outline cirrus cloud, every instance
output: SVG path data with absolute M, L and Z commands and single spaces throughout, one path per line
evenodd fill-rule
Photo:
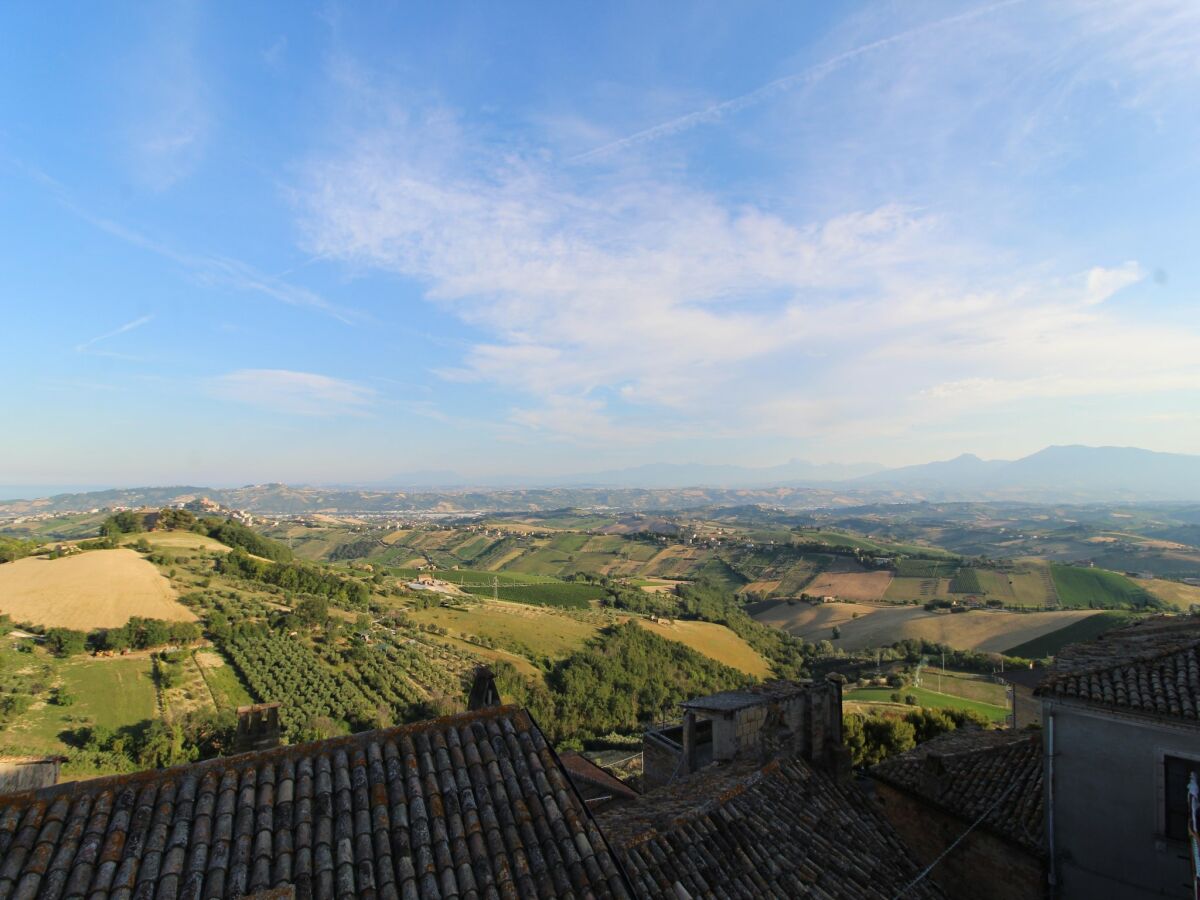
M 363 415 L 375 400 L 376 392 L 372 389 L 357 383 L 320 374 L 279 369 L 241 369 L 208 380 L 207 387 L 210 393 L 218 398 L 251 405 L 275 412 L 309 416 Z

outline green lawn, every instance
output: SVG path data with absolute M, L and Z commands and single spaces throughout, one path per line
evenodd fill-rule
M 1051 564 L 1051 572 L 1061 605 L 1070 608 L 1140 608 L 1156 603 L 1150 594 L 1125 576 L 1101 569 Z
M 910 686 L 899 690 L 900 697 L 910 694 L 915 695 L 920 707 L 967 709 L 978 712 L 995 722 L 1003 722 L 1009 714 L 1006 708 L 976 701 L 950 694 L 938 693 L 927 688 Z M 887 703 L 893 703 L 891 696 L 898 691 L 891 688 L 865 688 L 847 692 L 844 699 L 848 701 Z

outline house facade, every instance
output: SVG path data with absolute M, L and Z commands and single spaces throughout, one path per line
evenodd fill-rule
M 1099 640 L 1069 648 L 1057 659 L 1054 671 L 1037 690 L 1043 706 L 1043 775 L 1046 787 L 1045 820 L 1050 885 L 1054 896 L 1066 900 L 1106 898 L 1137 900 L 1152 898 L 1196 898 L 1195 874 L 1189 857 L 1188 786 L 1193 774 L 1200 773 L 1200 616 L 1155 618 L 1102 636 Z

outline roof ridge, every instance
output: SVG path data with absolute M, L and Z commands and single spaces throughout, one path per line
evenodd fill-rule
M 1041 695 L 1046 689 L 1072 678 L 1084 677 L 1106 673 L 1131 666 L 1149 663 L 1168 658 L 1192 650 L 1200 650 L 1200 637 L 1195 637 L 1181 643 L 1164 648 L 1160 647 L 1151 652 L 1127 654 L 1117 661 L 1108 661 L 1103 664 L 1082 668 L 1053 672 L 1045 678 L 1034 691 L 1035 695 Z
M 484 721 L 511 716 L 530 718 L 523 707 L 512 704 L 473 711 L 467 711 L 381 729 L 374 729 L 294 744 L 288 744 L 264 750 L 252 750 L 241 753 L 182 763 L 170 767 L 145 769 L 134 772 L 88 778 L 0 796 L 0 808 L 30 799 L 45 800 L 65 795 L 72 796 L 83 791 L 123 788 L 187 773 L 204 773 L 211 769 L 237 768 L 252 759 L 259 763 L 275 763 L 284 759 L 345 749 L 378 740 L 382 742 L 404 736 L 443 730 L 453 724 Z

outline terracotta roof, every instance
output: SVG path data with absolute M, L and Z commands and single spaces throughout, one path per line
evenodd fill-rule
M 1036 695 L 1069 698 L 1101 706 L 1196 722 L 1200 720 L 1200 616 L 1161 616 L 1108 632 L 1093 641 L 1069 646 L 1056 658 L 1054 670 L 1035 691 Z
M 613 844 L 623 849 L 623 862 L 637 894 L 648 897 L 813 897 L 852 900 L 891 899 L 919 873 L 911 854 L 866 798 L 853 784 L 842 788 L 797 756 L 757 768 L 715 766 L 596 817 Z M 944 897 L 938 888 L 926 878 L 904 895 L 917 900 Z
M 603 768 L 576 751 L 564 751 L 559 756 L 560 762 L 573 782 L 578 785 L 582 782 L 603 790 L 618 798 L 635 799 L 639 796 L 638 792 Z
M 431 897 L 628 896 L 627 884 L 608 846 L 535 723 L 524 711 L 503 707 L 396 728 L 123 777 L 92 780 L 0 798 L 0 897 L 214 898 L 252 893 L 291 883 L 298 897 Z
M 952 732 L 921 744 L 914 749 L 881 762 L 871 769 L 872 777 L 924 799 L 966 822 L 973 822 L 986 812 L 983 825 L 1036 852 L 1042 852 L 1044 841 L 1043 762 L 1040 732 L 985 731 Z

